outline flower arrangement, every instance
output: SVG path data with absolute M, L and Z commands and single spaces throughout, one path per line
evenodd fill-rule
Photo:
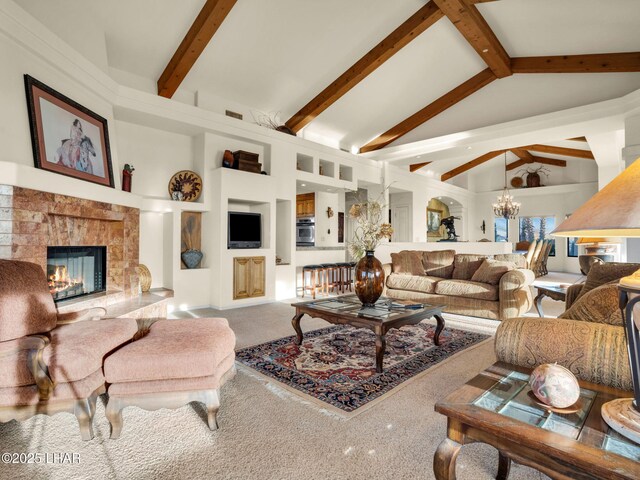
M 349 244 L 349 251 L 352 257 L 357 260 L 363 257 L 367 251 L 373 251 L 379 244 L 382 239 L 392 237 L 393 229 L 389 223 L 382 222 L 386 211 L 386 206 L 383 202 L 384 190 L 376 200 L 367 199 L 367 201 L 357 203 L 351 206 L 349 212 L 349 216 L 356 221 L 352 240 Z

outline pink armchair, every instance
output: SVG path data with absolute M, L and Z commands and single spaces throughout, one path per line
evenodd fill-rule
M 137 322 L 132 319 L 99 319 L 105 313 L 103 309 L 92 309 L 81 312 L 59 315 L 49 291 L 45 275 L 38 265 L 22 261 L 0 260 L 0 422 L 26 419 L 38 413 L 50 415 L 60 412 L 73 413 L 77 418 L 83 440 L 90 440 L 93 436 L 92 423 L 97 396 L 105 392 L 105 381 L 102 369 L 104 357 L 133 338 L 137 331 Z

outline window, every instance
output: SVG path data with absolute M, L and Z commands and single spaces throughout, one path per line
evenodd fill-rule
M 550 253 L 550 256 L 555 256 L 555 240 L 548 235 L 555 227 L 555 217 L 551 216 L 541 217 L 543 216 L 533 216 L 531 217 L 519 217 L 519 241 L 527 241 L 531 242 L 535 240 L 551 240 L 552 246 Z
M 494 222 L 494 242 L 508 242 L 508 220 L 504 218 L 496 218 Z
M 577 243 L 578 237 L 568 237 L 567 240 L 567 256 L 570 257 L 578 257 L 578 245 Z M 569 218 L 571 214 L 567 214 L 564 218 Z

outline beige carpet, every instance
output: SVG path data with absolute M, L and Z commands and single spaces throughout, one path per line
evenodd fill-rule
M 96 438 L 89 442 L 81 442 L 75 418 L 67 413 L 51 417 L 38 416 L 22 423 L 0 424 L 0 452 L 80 453 L 80 465 L 0 465 L 0 479 L 298 479 L 433 479 L 432 458 L 438 443 L 445 437 L 446 419 L 433 411 L 435 403 L 494 361 L 492 345 L 488 343 L 457 356 L 430 370 L 423 376 L 361 414 L 347 420 L 325 411 L 278 386 L 277 382 L 270 382 L 242 370 L 223 388 L 218 431 L 210 432 L 201 418 L 203 410 L 198 407 L 186 406 L 174 411 L 162 410 L 150 412 L 132 408 L 124 410 L 124 428 L 120 439 L 111 442 L 103 405 L 99 402 L 95 422 Z M 194 314 L 226 316 L 238 336 L 238 346 L 242 347 L 291 334 L 292 308 L 285 304 L 277 304 L 218 312 L 205 310 Z M 458 460 L 458 479 L 494 479 L 497 468 L 497 452 L 490 446 L 470 445 L 463 448 Z M 546 478 L 534 470 L 513 464 L 510 480 Z M 305 330 L 327 326 L 322 320 L 302 321 Z M 180 316 L 193 315 L 184 312 Z

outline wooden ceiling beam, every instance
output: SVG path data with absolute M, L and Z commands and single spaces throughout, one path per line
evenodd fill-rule
M 568 165 L 567 164 L 566 160 L 553 159 L 549 158 L 539 157 L 535 157 L 535 162 L 547 165 L 562 167 L 566 167 Z
M 524 158 L 520 157 L 520 159 L 507 165 L 505 170 L 509 171 L 522 166 L 533 163 L 537 163 L 554 166 L 562 167 L 566 167 L 567 163 L 565 160 L 552 159 L 535 156 L 531 155 L 526 152 L 531 158 Z M 519 149 L 513 149 L 511 150 L 514 154 L 516 150 L 521 150 Z
M 527 164 L 532 163 L 524 159 L 520 159 L 518 160 L 513 162 L 505 166 L 506 171 L 510 171 L 517 168 Z
M 519 147 L 521 149 L 543 153 L 554 154 L 559 155 L 579 158 L 586 159 L 595 159 L 592 152 L 588 150 L 584 150 L 564 147 L 545 145 L 533 144 L 535 145 L 531 145 Z
M 430 1 L 373 48 L 288 120 L 286 124 L 292 131 L 297 132 L 309 123 L 330 106 L 400 50 L 441 18 L 443 14 L 434 2 Z
M 495 150 L 487 153 L 473 160 L 453 169 L 448 172 L 444 173 L 441 177 L 441 181 L 446 181 L 469 170 L 486 162 L 494 158 L 499 155 L 503 154 L 507 150 Z
M 516 155 L 521 160 L 525 162 L 523 163 L 532 163 L 535 161 L 534 156 L 527 151 L 519 148 L 510 149 L 510 151 Z
M 412 164 L 409 166 L 410 173 L 411 171 L 412 173 L 428 165 L 433 162 L 424 162 L 420 163 Z
M 170 99 L 189 72 L 235 4 L 237 0 L 207 0 L 187 33 L 161 75 L 157 82 L 157 94 Z
M 496 77 L 491 70 L 487 68 L 462 84 L 445 94 L 430 104 L 401 122 L 360 148 L 360 153 L 364 153 L 380 149 L 396 140 L 415 128 L 449 108 L 496 79 Z
M 575 55 L 529 57 L 520 57 L 511 59 L 511 68 L 514 73 L 595 73 L 618 72 L 640 72 L 640 52 L 626 52 L 622 53 L 595 54 Z
M 572 141 L 587 142 L 587 141 L 586 137 L 582 136 L 583 137 L 575 137 L 567 139 L 568 140 Z
M 507 53 L 487 23 L 471 0 L 433 0 L 490 68 L 496 77 L 501 78 L 512 75 L 511 60 Z

